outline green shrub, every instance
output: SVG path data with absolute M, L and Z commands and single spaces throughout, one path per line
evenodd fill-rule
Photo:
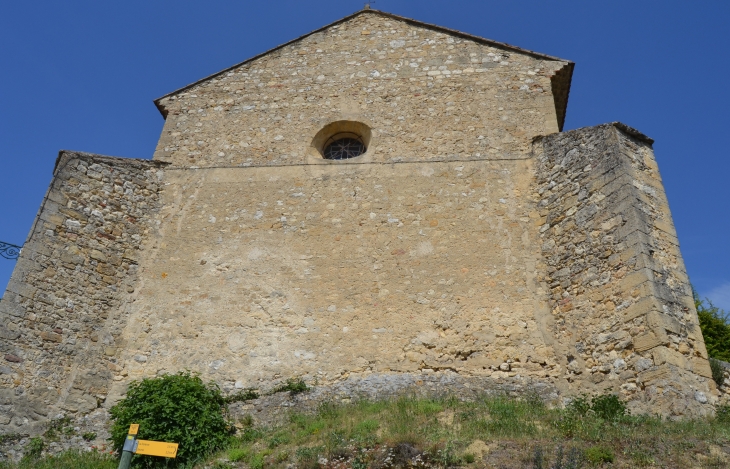
M 707 351 L 710 357 L 730 363 L 730 314 L 713 305 L 711 301 L 707 300 L 707 304 L 701 299 L 697 293 L 693 291 L 695 304 L 697 311 L 700 325 Z
M 585 394 L 574 398 L 566 407 L 566 411 L 574 416 L 583 417 L 592 414 L 602 419 L 611 421 L 616 420 L 629 414 L 629 412 L 624 402 L 619 399 L 618 396 L 611 394 L 604 394 L 593 397 L 589 400 Z
M 351 465 L 352 465 L 352 469 L 368 469 L 369 466 L 368 463 L 366 455 L 361 452 L 358 452 L 353 459 Z
M 610 463 L 614 462 L 615 457 L 612 451 L 608 448 L 601 446 L 595 446 L 588 448 L 585 452 L 586 459 L 593 464 L 598 464 L 606 462 Z
M 282 463 L 288 460 L 289 458 L 289 454 L 287 451 L 283 451 L 278 453 L 275 459 L 277 463 Z
M 225 401 L 218 387 L 213 383 L 205 384 L 197 375 L 185 372 L 172 375 L 167 375 L 135 381 L 130 384 L 125 398 L 109 410 L 114 424 L 111 431 L 114 448 L 120 452 L 130 424 L 135 423 L 140 424 L 138 439 L 180 443 L 175 461 L 157 457 L 134 456 L 135 467 L 147 468 L 164 467 L 175 467 L 199 460 L 211 452 L 224 446 L 229 439 L 230 427 L 226 421 Z
M 619 399 L 618 396 L 611 394 L 606 394 L 593 397 L 591 400 L 591 404 L 590 409 L 596 416 L 605 420 L 614 421 L 629 414 L 624 402 Z
M 591 409 L 591 404 L 586 395 L 582 395 L 574 398 L 567 406 L 567 410 L 580 416 L 586 416 Z

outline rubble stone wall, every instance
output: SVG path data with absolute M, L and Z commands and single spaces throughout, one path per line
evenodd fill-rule
M 80 416 L 96 410 L 105 400 L 113 374 L 119 366 L 116 356 L 126 345 L 121 338 L 128 321 L 128 306 L 135 294 L 144 240 L 154 228 L 147 223 L 157 210 L 163 164 L 158 162 L 104 157 L 77 152 L 60 152 L 53 180 L 0 304 L 0 433 L 35 433 L 60 411 Z
M 537 186 L 538 207 L 543 224 L 539 229 L 546 270 L 544 280 L 550 292 L 550 308 L 555 319 L 554 333 L 568 361 L 566 378 L 575 392 L 597 392 L 620 391 L 636 410 L 676 415 L 703 413 L 709 409 L 705 404 L 716 394 L 689 284 L 650 139 L 621 124 L 608 124 L 548 136 L 536 142 Z
M 296 375 L 318 388 L 310 398 L 281 402 L 279 397 L 251 402 L 235 412 L 253 412 L 262 422 L 275 420 L 283 407 L 314 405 L 321 400 L 404 392 L 473 394 L 470 387 L 513 392 L 536 390 L 555 403 L 580 393 L 620 392 L 634 411 L 686 417 L 710 413 L 717 396 L 650 140 L 619 123 L 537 138 L 531 155 L 508 160 L 273 166 L 225 168 L 180 168 L 160 162 L 116 159 L 76 153 L 62 153 L 51 188 L 0 307 L 2 326 L 2 432 L 36 434 L 57 412 L 72 416 L 80 428 L 91 429 L 103 439 L 109 406 L 120 398 L 131 380 L 189 368 L 220 384 L 226 394 L 248 387 L 265 392 Z
M 373 130 L 369 150 L 362 162 L 423 161 L 449 159 L 502 159 L 530 153 L 531 138 L 560 130 L 552 84 L 557 72 L 568 68 L 568 61 L 552 60 L 414 25 L 371 12 L 319 32 L 158 101 L 167 119 L 154 158 L 180 166 L 249 166 L 295 164 L 327 164 L 311 145 L 316 134 L 329 123 L 346 120 L 364 123 Z M 568 95 L 563 79 L 554 92 Z
M 275 167 L 167 169 L 160 229 L 150 240 L 149 256 L 140 263 L 146 278 L 125 333 L 124 368 L 118 375 L 120 388 L 132 379 L 188 368 L 200 371 L 205 379 L 215 379 L 225 391 L 254 387 L 265 391 L 296 375 L 325 386 L 353 376 L 374 373 L 415 373 L 449 370 L 468 375 L 504 378 L 517 376 L 556 379 L 563 374 L 545 337 L 546 300 L 534 277 L 541 256 L 536 238 L 534 205 L 525 197 L 532 191 L 532 159 L 503 161 L 314 165 Z

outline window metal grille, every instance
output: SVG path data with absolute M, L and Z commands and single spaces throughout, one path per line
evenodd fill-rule
M 341 133 L 330 137 L 325 144 L 323 153 L 324 159 L 339 160 L 352 158 L 360 156 L 366 152 L 367 148 L 358 135 L 351 133 Z

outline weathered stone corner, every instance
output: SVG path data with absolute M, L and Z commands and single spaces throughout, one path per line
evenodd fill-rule
M 105 399 L 114 369 L 118 367 L 116 350 L 124 345 L 120 335 L 128 321 L 127 306 L 133 298 L 137 283 L 139 261 L 145 247 L 144 240 L 154 228 L 148 222 L 159 208 L 159 198 L 165 164 L 153 161 L 115 158 L 78 152 L 61 151 L 58 156 L 52 182 L 34 224 L 0 306 L 0 349 L 5 361 L 0 378 L 4 413 L 0 417 L 0 425 L 7 425 L 10 432 L 38 432 L 50 417 L 62 411 L 83 416 L 94 410 Z
M 547 136 L 537 142 L 537 180 L 540 214 L 546 222 L 539 229 L 547 264 L 546 284 L 551 293 L 550 303 L 556 322 L 555 334 L 567 338 L 572 357 L 569 361 L 580 360 L 581 366 L 569 367 L 568 379 L 597 392 L 612 391 L 619 385 L 623 394 L 638 409 L 669 414 L 691 414 L 712 412 L 704 406 L 716 394 L 692 296 L 658 169 L 651 146 L 654 141 L 619 122 Z

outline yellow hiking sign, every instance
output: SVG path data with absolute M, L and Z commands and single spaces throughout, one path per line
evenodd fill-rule
M 169 458 L 176 458 L 179 444 L 175 443 L 162 442 L 145 440 L 137 440 L 136 436 L 139 430 L 139 424 L 131 424 L 122 451 L 122 455 L 118 469 L 129 469 L 131 460 L 133 454 L 164 457 Z

